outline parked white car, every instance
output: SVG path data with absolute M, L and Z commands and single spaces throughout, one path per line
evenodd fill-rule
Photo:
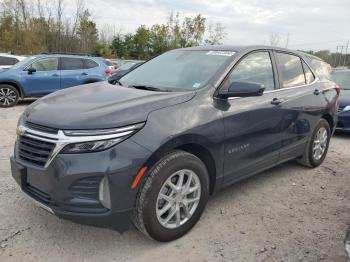
M 13 65 L 26 58 L 27 57 L 22 56 L 18 56 L 4 53 L 0 53 L 0 70 L 2 69 L 6 69 L 12 67 Z

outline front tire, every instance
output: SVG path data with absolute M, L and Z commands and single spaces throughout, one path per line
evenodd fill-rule
M 143 233 L 147 236 L 159 241 L 170 241 L 179 238 L 188 232 L 198 221 L 204 209 L 208 199 L 209 193 L 209 177 L 207 169 L 203 162 L 197 157 L 189 153 L 177 150 L 165 156 L 155 164 L 139 193 L 137 198 L 133 221 L 135 226 Z
M 19 94 L 16 88 L 10 85 L 8 85 L 2 84 L 4 85 L 0 85 L 0 107 L 5 108 L 11 107 L 16 105 L 18 102 L 19 98 Z
M 328 122 L 324 119 L 320 119 L 314 130 L 306 147 L 303 156 L 297 161 L 302 165 L 313 168 L 319 166 L 324 160 L 326 156 L 328 150 L 331 133 L 330 127 Z

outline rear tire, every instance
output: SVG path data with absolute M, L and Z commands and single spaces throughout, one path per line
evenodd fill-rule
M 9 85 L 4 84 L 0 85 L 0 107 L 5 108 L 11 107 L 16 105 L 17 104 L 19 99 L 19 95 L 18 90 L 14 87 L 10 85 Z
M 308 142 L 304 153 L 302 157 L 296 160 L 302 165 L 313 168 L 319 166 L 324 160 L 327 154 L 331 133 L 329 123 L 324 119 L 320 119 L 313 132 Z
M 170 241 L 179 238 L 188 232 L 199 220 L 207 202 L 209 194 L 209 179 L 208 172 L 205 165 L 198 157 L 186 152 L 177 150 L 172 152 L 165 156 L 153 166 L 148 177 L 139 192 L 136 203 L 133 220 L 134 225 L 145 235 L 158 241 Z

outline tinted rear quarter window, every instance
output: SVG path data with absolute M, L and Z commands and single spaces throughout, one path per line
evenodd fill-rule
M 84 59 L 85 67 L 87 69 L 89 69 L 94 68 L 99 66 L 98 63 L 97 63 L 94 61 L 90 59 Z
M 314 71 L 320 79 L 330 79 L 331 77 L 331 66 L 325 62 L 324 61 L 309 57 L 308 59 L 309 59 L 310 66 L 312 67 Z
M 278 65 L 280 78 L 282 81 L 282 88 L 294 87 L 297 86 L 304 85 L 305 83 L 305 78 L 303 69 L 301 61 L 301 59 L 297 56 L 285 53 L 281 53 L 280 52 L 276 53 L 276 58 Z
M 62 57 L 61 60 L 61 70 L 77 70 L 84 69 L 84 65 L 83 60 L 84 59 L 78 58 Z

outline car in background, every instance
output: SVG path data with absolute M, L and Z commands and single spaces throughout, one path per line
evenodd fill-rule
M 22 56 L 18 56 L 10 54 L 2 53 L 0 53 L 0 70 L 7 69 L 11 67 L 20 61 L 25 59 L 27 57 Z
M 338 84 L 341 89 L 340 96 L 338 102 L 339 107 L 338 110 L 338 118 L 337 131 L 345 132 L 350 134 L 350 69 L 345 69 L 341 70 L 334 70 L 331 72 L 331 76 L 332 80 Z
M 108 82 L 115 85 L 122 77 L 136 68 L 144 63 L 144 61 L 128 61 L 120 66 L 108 79 Z
M 23 60 L 7 70 L 0 72 L 0 107 L 10 107 L 16 105 L 20 98 L 35 97 L 42 96 L 56 91 L 74 86 L 106 80 L 112 74 L 113 70 L 109 68 L 108 62 L 104 59 L 100 57 L 94 57 L 71 54 L 49 53 L 30 57 Z

